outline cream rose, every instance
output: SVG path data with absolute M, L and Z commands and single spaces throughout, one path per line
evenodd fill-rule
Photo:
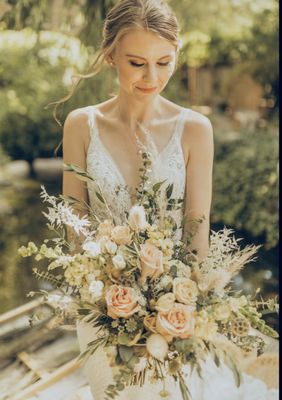
M 189 304 L 193 305 L 196 301 L 198 293 L 198 290 L 197 285 L 195 282 L 188 278 L 175 278 L 173 281 L 173 292 L 177 301 L 184 304 L 188 305 Z
M 131 241 L 132 233 L 131 235 L 130 228 L 127 226 L 117 226 L 112 230 L 111 234 L 111 238 L 116 244 L 121 245 L 129 244 Z
M 175 303 L 168 313 L 159 312 L 157 316 L 156 327 L 158 332 L 165 337 L 167 341 L 171 341 L 173 337 L 187 338 L 192 336 L 194 332 L 195 316 L 195 308 L 193 307 L 177 303 Z
M 155 358 L 161 361 L 163 361 L 166 356 L 168 353 L 168 344 L 164 337 L 162 335 L 158 334 L 153 334 L 147 339 L 146 346 L 147 350 L 151 356 L 152 355 Z
M 155 306 L 155 308 L 157 311 L 164 312 L 169 312 L 170 308 L 171 309 L 175 302 L 175 295 L 172 293 L 168 293 L 163 295 L 158 299 L 158 300 Z
M 163 255 L 161 251 L 155 246 L 147 242 L 143 245 L 141 245 L 140 257 L 141 265 L 141 284 L 145 282 L 146 278 L 148 277 L 152 279 L 156 279 L 159 276 L 164 272 L 163 265 Z
M 101 236 L 110 236 L 112 231 L 114 227 L 114 226 L 111 220 L 106 220 L 102 222 L 101 222 L 98 227 L 98 235 Z
M 147 228 L 148 224 L 146 220 L 146 216 L 144 207 L 142 206 L 135 205 L 130 209 L 129 213 L 128 222 L 131 229 L 135 231 L 143 231 Z
M 105 298 L 106 298 L 107 309 L 107 313 L 110 317 L 115 319 L 118 318 L 128 318 L 132 315 L 140 310 L 140 306 L 137 302 L 137 296 L 133 288 L 113 285 L 107 289 Z

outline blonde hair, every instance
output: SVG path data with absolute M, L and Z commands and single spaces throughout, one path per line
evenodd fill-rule
M 114 50 L 117 42 L 121 37 L 134 28 L 141 28 L 149 30 L 170 41 L 175 47 L 177 52 L 179 45 L 178 38 L 179 32 L 179 28 L 176 16 L 164 0 L 119 0 L 115 6 L 110 9 L 105 19 L 103 27 L 103 39 L 100 50 L 88 73 L 83 75 L 81 74 L 74 75 L 73 78 L 77 78 L 72 87 L 70 93 L 58 101 L 49 104 L 55 106 L 53 112 L 54 118 L 61 127 L 61 124 L 57 117 L 57 109 L 72 97 L 81 80 L 93 77 L 100 72 L 104 64 L 109 58 Z

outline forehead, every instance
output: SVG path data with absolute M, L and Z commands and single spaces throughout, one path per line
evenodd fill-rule
M 124 35 L 121 38 L 118 42 L 116 47 L 116 51 L 122 55 L 127 54 L 132 54 L 137 55 L 144 58 L 153 57 L 159 58 L 166 55 L 174 54 L 176 50 L 174 45 L 166 39 L 151 31 L 147 31 L 143 29 L 135 29 L 128 32 Z

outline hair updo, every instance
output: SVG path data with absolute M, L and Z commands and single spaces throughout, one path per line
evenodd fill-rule
M 108 13 L 105 20 L 103 30 L 103 34 L 102 51 L 106 53 L 112 50 L 117 41 L 128 31 L 135 28 L 142 28 L 151 31 L 168 40 L 178 49 L 178 39 L 179 29 L 177 20 L 175 15 L 165 2 L 161 0 L 120 0 Z
M 128 32 L 133 29 L 140 28 L 153 32 L 172 43 L 175 47 L 177 52 L 179 48 L 179 42 L 178 38 L 179 32 L 179 28 L 177 19 L 174 13 L 164 0 L 119 0 L 116 5 L 110 9 L 105 19 L 103 27 L 103 38 L 99 52 L 93 64 L 91 65 L 89 73 L 83 75 L 78 74 L 73 77 L 78 78 L 72 87 L 68 95 L 56 102 L 52 103 L 55 106 L 53 114 L 57 122 L 61 125 L 57 117 L 57 108 L 71 98 L 81 80 L 92 77 L 99 73 L 106 61 L 108 61 L 119 39 Z

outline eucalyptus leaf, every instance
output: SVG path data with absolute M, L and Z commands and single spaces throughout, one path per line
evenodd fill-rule
M 134 348 L 122 345 L 118 347 L 118 351 L 121 358 L 125 363 L 129 362 L 129 360 L 133 357 L 134 353 L 133 349 Z
M 125 333 L 121 333 L 123 334 L 118 335 L 118 343 L 122 345 L 126 345 L 131 341 L 131 337 L 127 334 Z
M 163 181 L 155 183 L 152 188 L 152 189 L 154 192 L 154 193 L 158 192 L 161 187 L 166 180 L 163 180 Z
M 166 190 L 166 195 L 167 199 L 170 199 L 171 196 L 173 191 L 173 184 L 169 184 Z

